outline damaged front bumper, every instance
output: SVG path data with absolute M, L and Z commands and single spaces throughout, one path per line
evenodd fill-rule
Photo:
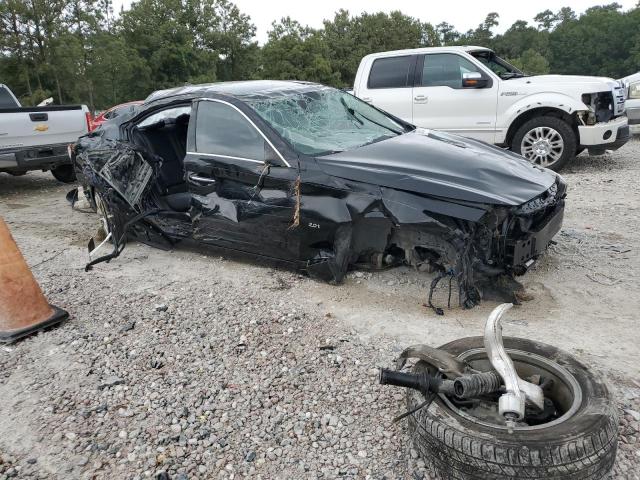
M 563 205 L 558 205 L 554 210 L 554 212 L 547 222 L 540 226 L 538 230 L 533 230 L 528 237 L 515 241 L 513 247 L 513 258 L 511 267 L 516 271 L 520 271 L 528 269 L 533 263 L 537 257 L 544 253 L 551 242 L 553 237 L 559 232 L 562 226 L 564 215 L 564 209 Z
M 559 175 L 556 182 L 543 194 L 520 206 L 511 208 L 494 206 L 477 222 L 456 222 L 451 224 L 449 235 L 428 235 L 423 232 L 401 229 L 395 237 L 401 240 L 399 244 L 404 250 L 409 264 L 421 269 L 426 264 L 439 273 L 432 283 L 428 304 L 439 314 L 443 314 L 443 310 L 432 305 L 432 295 L 440 280 L 447 278 L 457 281 L 459 305 L 465 308 L 472 307 L 484 299 L 518 303 L 518 293 L 523 289 L 514 277 L 525 273 L 545 251 L 561 228 L 564 214 L 564 199 L 566 195 L 566 185 Z
M 590 154 L 594 155 L 603 153 L 607 150 L 616 150 L 625 144 L 630 139 L 630 132 L 627 116 L 621 116 L 607 122 L 603 122 L 592 125 L 582 125 L 578 126 L 579 138 L 579 142 L 581 146 L 588 148 Z

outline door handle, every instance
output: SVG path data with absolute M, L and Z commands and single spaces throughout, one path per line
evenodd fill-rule
M 48 114 L 46 113 L 30 113 L 29 116 L 31 121 L 33 122 L 37 122 L 48 121 Z
M 200 176 L 200 175 L 194 173 L 190 173 L 188 177 L 191 181 L 203 183 L 212 184 L 216 182 L 216 180 L 212 178 Z
M 418 103 L 425 103 L 428 101 L 428 97 L 423 95 L 418 95 L 414 97 L 414 101 Z
M 363 97 L 362 100 L 368 103 L 372 103 L 372 98 L 370 97 Z

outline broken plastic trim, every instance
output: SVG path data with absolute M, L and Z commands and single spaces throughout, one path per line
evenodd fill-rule
M 115 152 L 113 156 L 105 163 L 98 173 L 109 185 L 125 199 L 134 210 L 140 211 L 139 201 L 142 194 L 153 175 L 153 168 L 147 163 L 139 152 L 132 152 L 133 156 L 138 158 L 139 162 L 134 161 L 134 158 L 128 157 L 123 155 L 119 152 Z M 129 175 L 126 182 L 114 175 L 124 170 L 128 171 Z
M 135 216 L 129 220 L 123 225 L 121 237 L 115 237 L 114 248 L 112 252 L 89 262 L 85 267 L 85 271 L 89 271 L 95 265 L 103 262 L 107 262 L 119 256 L 125 248 L 127 235 L 130 228 L 136 223 L 152 215 L 165 214 L 176 214 L 176 212 L 159 209 L 154 209 L 142 213 Z M 106 238 L 98 247 L 93 249 L 92 253 L 90 248 L 90 259 L 93 252 L 94 254 L 107 240 Z M 110 238 L 113 232 L 110 232 L 107 237 Z M 164 237 L 171 243 L 172 243 L 168 237 Z M 89 245 L 94 241 L 91 238 Z

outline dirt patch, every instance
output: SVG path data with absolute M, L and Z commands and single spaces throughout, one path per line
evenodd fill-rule
M 64 326 L 0 351 L 0 455 L 16 474 L 46 478 L 133 477 L 165 471 L 194 478 L 241 475 L 271 478 L 314 478 L 321 472 L 325 478 L 402 477 L 428 475 L 405 443 L 404 426 L 389 423 L 402 409 L 401 397 L 375 385 L 374 367 L 389 364 L 407 344 L 424 343 L 436 346 L 460 337 L 480 334 L 487 315 L 496 304 L 488 301 L 470 311 L 453 308 L 440 317 L 424 306 L 432 276 L 401 267 L 378 273 L 350 272 L 343 286 L 329 286 L 298 274 L 240 261 L 182 251 L 166 252 L 132 243 L 119 259 L 85 274 L 86 242 L 97 226 L 96 217 L 71 210 L 64 197 L 69 188 L 43 173 L 31 173 L 20 178 L 0 174 L 0 211 L 51 301 L 70 311 L 72 319 Z M 564 228 L 547 254 L 522 279 L 530 300 L 511 310 L 505 319 L 505 335 L 526 337 L 561 347 L 609 378 L 621 410 L 622 432 L 616 478 L 637 478 L 639 467 L 640 373 L 638 328 L 640 259 L 640 193 L 638 189 L 640 142 L 634 141 L 613 154 L 600 157 L 580 156 L 564 175 L 569 186 Z M 449 288 L 441 284 L 434 299 L 439 306 L 445 306 Z M 334 349 L 318 349 L 328 343 Z

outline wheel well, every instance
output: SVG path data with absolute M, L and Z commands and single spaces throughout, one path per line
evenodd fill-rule
M 529 110 L 519 115 L 510 125 L 505 138 L 505 145 L 510 147 L 514 136 L 518 129 L 526 122 L 533 118 L 541 116 L 550 116 L 562 119 L 573 129 L 577 138 L 578 134 L 577 122 L 575 114 L 571 114 L 559 109 L 551 107 L 542 107 Z

